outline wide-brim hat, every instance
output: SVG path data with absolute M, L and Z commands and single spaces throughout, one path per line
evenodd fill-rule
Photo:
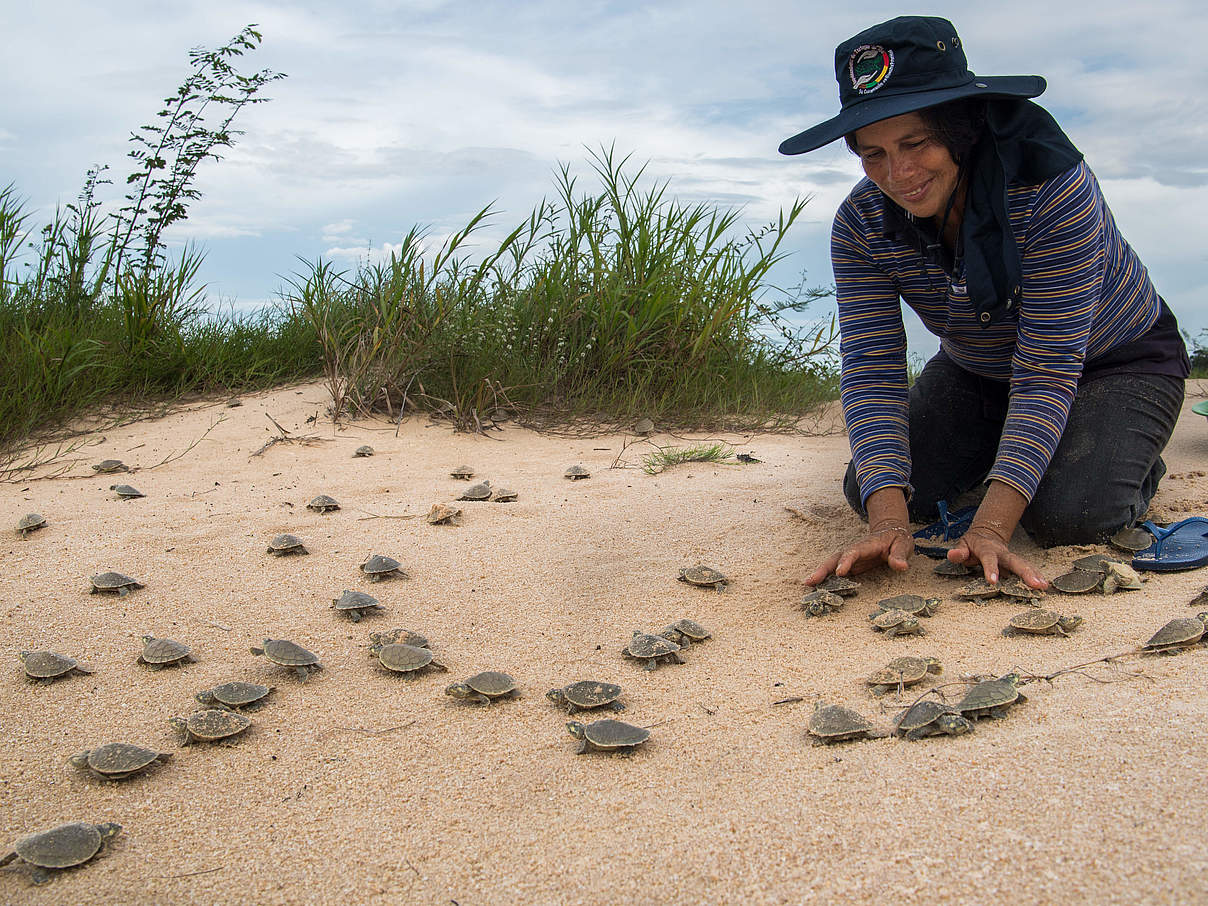
M 961 41 L 952 23 L 939 17 L 902 16 L 871 27 L 836 47 L 835 66 L 842 111 L 835 117 L 786 139 L 779 147 L 781 154 L 792 155 L 814 150 L 866 125 L 950 101 L 970 97 L 999 98 L 1033 98 L 1044 92 L 1047 83 L 1041 76 L 977 76 L 969 70 Z

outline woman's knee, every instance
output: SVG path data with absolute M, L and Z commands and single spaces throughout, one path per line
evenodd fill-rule
M 1021 523 L 1035 542 L 1042 547 L 1105 542 L 1122 527 L 1132 523 L 1134 516 L 1131 507 L 1119 501 L 1096 499 L 1057 492 L 1048 493 L 1038 492 L 1024 512 Z

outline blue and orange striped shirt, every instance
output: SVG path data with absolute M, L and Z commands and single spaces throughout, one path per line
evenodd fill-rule
M 1015 313 L 984 328 L 968 296 L 960 260 L 951 276 L 886 224 L 886 198 L 870 179 L 859 182 L 838 210 L 833 224 L 831 245 L 841 336 L 841 397 L 862 500 L 883 487 L 909 487 L 907 347 L 899 299 L 912 307 L 952 361 L 975 375 L 1010 382 L 1009 407 L 996 459 L 987 479 L 1003 481 L 1031 500 L 1061 437 L 1085 363 L 1143 335 L 1154 325 L 1164 307 L 1143 265 L 1120 233 L 1092 171 L 1083 162 L 1042 185 L 1008 185 L 1008 215 L 1023 262 L 1022 299 Z

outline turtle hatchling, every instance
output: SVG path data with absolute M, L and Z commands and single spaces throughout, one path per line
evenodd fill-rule
M 1026 698 L 1017 688 L 1020 676 L 1013 673 L 997 679 L 984 680 L 976 684 L 954 708 L 972 721 L 983 717 L 1001 718 L 1005 716 L 1008 708 L 1013 705 L 1026 702 Z
M 375 455 L 374 449 L 368 445 L 363 445 L 356 448 L 353 455 L 358 458 L 369 457 Z
M 1071 566 L 1075 569 L 1080 569 L 1101 574 L 1106 573 L 1107 563 L 1112 562 L 1118 563 L 1123 562 L 1104 555 L 1089 555 L 1076 559 Z
M 135 745 L 126 743 L 108 743 L 95 749 L 83 751 L 72 756 L 67 760 L 74 766 L 83 770 L 89 770 L 97 776 L 105 779 L 118 780 L 127 778 L 145 769 L 158 762 L 164 762 L 172 757 L 172 753 L 162 753 Z
M 169 718 L 169 724 L 183 735 L 181 745 L 188 745 L 193 741 L 212 742 L 231 737 L 241 733 L 251 726 L 251 721 L 245 716 L 235 711 L 222 708 L 213 708 L 194 712 L 186 718 L 182 717 Z
M 0 867 L 18 859 L 29 865 L 33 884 L 41 884 L 51 880 L 54 871 L 84 864 L 97 855 L 104 844 L 116 836 L 122 829 L 118 823 L 110 822 L 95 825 L 85 822 L 64 823 L 49 830 L 26 836 L 16 841 L 13 852 L 0 856 Z
M 461 480 L 468 480 L 474 476 L 474 470 L 467 465 L 463 465 L 457 467 L 450 472 L 451 477 Z
M 94 670 L 79 663 L 75 658 L 47 651 L 20 651 L 18 655 L 27 677 L 32 680 L 48 683 L 73 673 L 91 674 Z
M 588 680 L 581 680 L 558 689 L 551 689 L 546 694 L 546 698 L 559 708 L 565 708 L 569 715 L 580 711 L 601 708 L 609 708 L 615 711 L 624 710 L 625 706 L 617 700 L 622 692 L 621 687 L 615 684 Z
M 438 503 L 433 505 L 425 517 L 427 522 L 432 525 L 445 524 L 460 525 L 462 520 L 462 510 L 451 505 Z
M 106 593 L 112 593 L 122 597 L 126 596 L 132 589 L 141 589 L 145 585 L 130 577 L 112 570 L 91 577 L 91 594 Z
M 276 687 L 241 681 L 231 681 L 197 693 L 194 699 L 208 708 L 226 708 L 235 710 L 259 708 L 267 696 L 274 691 Z
M 894 732 L 910 741 L 916 741 L 923 738 L 936 735 L 961 735 L 974 729 L 971 721 L 950 706 L 931 699 L 924 699 L 901 712 L 894 721 Z
M 827 705 L 818 701 L 807 723 L 807 731 L 812 737 L 815 745 L 829 744 L 858 739 L 883 737 L 889 735 L 884 731 L 878 731 L 870 721 L 855 711 L 838 705 Z
M 1142 588 L 1143 579 L 1139 573 L 1128 564 L 1112 561 L 1105 561 L 1105 570 L 1102 583 L 1102 590 L 1105 595 L 1113 594 L 1118 590 L 1138 590 Z
M 345 614 L 354 622 L 359 622 L 365 613 L 381 606 L 378 600 L 365 592 L 349 590 L 345 590 L 339 599 L 333 599 L 332 607 L 338 612 Z
M 262 647 L 253 647 L 249 650 L 254 655 L 266 657 L 271 662 L 284 667 L 294 669 L 299 678 L 304 682 L 311 674 L 322 670 L 322 665 L 315 654 L 291 641 L 283 640 L 265 639 Z
M 796 605 L 798 609 L 803 610 L 809 617 L 820 617 L 832 612 L 836 612 L 843 607 L 845 603 L 844 598 L 837 594 L 819 587 L 812 591 L 805 594 Z
M 939 562 L 933 569 L 935 575 L 947 578 L 964 578 L 974 574 L 974 570 L 965 564 L 955 561 L 944 559 Z
M 866 681 L 874 694 L 880 695 L 916 684 L 921 681 L 930 674 L 941 674 L 943 669 L 940 661 L 933 657 L 903 656 L 895 659 L 869 676 Z
M 1076 615 L 1064 616 L 1053 611 L 1042 609 L 1033 609 L 1019 614 L 1011 618 L 1008 625 L 1003 631 L 1004 636 L 1023 634 L 1054 635 L 1067 636 L 1069 632 L 1082 623 L 1082 618 Z
M 493 493 L 490 499 L 494 502 L 500 503 L 513 502 L 518 499 L 518 492 L 513 489 L 496 489 Z
M 893 610 L 901 610 L 912 616 L 919 617 L 929 617 L 937 611 L 941 601 L 936 598 L 925 598 L 919 595 L 909 594 L 902 594 L 883 599 L 876 604 L 878 610 L 872 614 L 873 617 L 885 612 Z
M 145 647 L 137 659 L 138 663 L 144 664 L 157 669 L 193 660 L 189 646 L 177 641 L 166 638 L 159 638 L 149 635 L 140 637 Z
M 266 552 L 275 556 L 304 555 L 309 553 L 299 538 L 295 535 L 286 533 L 275 536 L 270 542 Z
M 371 651 L 373 646 L 383 646 L 391 644 L 405 644 L 417 647 L 429 647 L 429 640 L 420 634 L 404 628 L 397 628 L 392 630 L 376 632 L 370 632 L 368 635 Z
M 830 592 L 844 598 L 854 596 L 859 590 L 861 583 L 848 577 L 831 574 L 819 584 L 816 588 Z
M 921 635 L 925 634 L 922 624 L 913 616 L 900 609 L 894 609 L 869 615 L 874 629 L 885 632 L 887 636 L 892 637 L 910 635 Z
M 576 464 L 567 468 L 564 473 L 564 477 L 570 480 L 580 480 L 592 477 L 590 471 L 581 465 Z
M 1156 632 L 1141 648 L 1146 651 L 1174 653 L 1178 648 L 1190 647 L 1201 641 L 1208 627 L 1208 612 L 1203 612 L 1194 617 L 1173 619 Z
M 339 510 L 341 505 L 333 498 L 325 494 L 320 494 L 307 503 L 306 508 L 319 513 L 324 513 Z
M 47 526 L 47 521 L 45 517 L 37 513 L 29 513 L 22 517 L 19 521 L 16 528 L 17 533 L 22 537 L 26 536 L 30 533 Z
M 459 700 L 486 705 L 497 699 L 517 696 L 518 692 L 515 680 L 508 674 L 496 671 L 485 671 L 474 675 L 461 682 L 450 684 L 446 689 L 446 694 Z
M 429 668 L 447 673 L 447 667 L 434 659 L 433 653 L 426 647 L 395 643 L 383 645 L 375 644 L 370 647 L 370 654 L 377 657 L 382 667 L 395 673 L 415 673 Z
M 1099 588 L 1103 577 L 1102 573 L 1080 569 L 1075 569 L 1053 579 L 1051 585 L 1061 593 L 1070 594 L 1084 594 Z
M 1045 593 L 1041 590 L 1032 588 L 1017 576 L 1012 576 L 1000 583 L 1000 593 L 1005 597 L 1010 598 L 1020 603 L 1040 606 L 1036 603 L 1046 597 Z
M 361 571 L 368 577 L 371 582 L 378 582 L 388 578 L 405 577 L 406 575 L 398 561 L 388 556 L 382 555 L 373 555 L 360 566 Z
M 641 435 L 647 435 L 655 432 L 655 425 L 652 419 L 648 417 L 640 417 L 634 425 L 634 433 Z
M 458 500 L 475 501 L 486 501 L 491 497 L 492 489 L 489 480 L 484 480 L 466 488 L 463 494 L 457 498 Z
M 94 471 L 104 474 L 122 472 L 128 472 L 130 468 L 121 461 L 114 459 L 106 459 L 92 466 Z
M 1122 528 L 1110 540 L 1110 544 L 1118 549 L 1134 553 L 1144 550 L 1154 543 L 1154 536 L 1147 530 L 1139 526 Z
M 684 663 L 680 656 L 681 646 L 661 636 L 635 631 L 631 639 L 621 652 L 624 657 L 641 662 L 645 670 L 653 670 L 661 663 Z
M 958 594 L 958 597 L 964 600 L 970 600 L 980 602 L 997 597 L 1002 593 L 999 583 L 990 583 L 983 577 L 977 579 L 963 587 Z
M 576 721 L 571 721 L 566 724 L 567 732 L 583 742 L 577 754 L 583 754 L 593 751 L 612 753 L 619 752 L 629 752 L 649 738 L 650 732 L 643 728 L 612 719 L 602 719 L 586 725 Z
M 719 571 L 711 567 L 700 564 L 691 567 L 681 568 L 678 577 L 679 581 L 699 587 L 711 587 L 720 593 L 728 583 L 727 577 Z
M 711 633 L 704 627 L 696 621 L 686 618 L 681 618 L 663 629 L 657 634 L 679 645 L 683 648 L 693 643 L 702 642 L 707 639 L 711 638 Z
M 110 490 L 114 491 L 120 499 L 134 499 L 147 496 L 132 486 L 125 484 L 116 484 L 110 486 Z

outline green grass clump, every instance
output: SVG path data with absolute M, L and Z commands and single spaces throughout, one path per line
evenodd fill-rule
M 659 447 L 654 451 L 643 455 L 641 459 L 642 470 L 648 474 L 658 474 L 674 466 L 688 463 L 709 462 L 719 463 L 730 459 L 734 453 L 733 447 L 721 442 L 696 444 L 686 447 L 673 447 L 669 446 Z

